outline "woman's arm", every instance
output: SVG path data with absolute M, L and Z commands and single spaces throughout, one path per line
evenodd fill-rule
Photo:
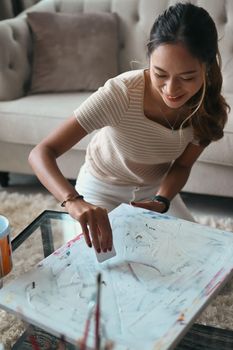
M 180 157 L 175 160 L 168 173 L 162 182 L 158 191 L 157 194 L 165 197 L 171 200 L 174 198 L 177 193 L 179 193 L 186 183 L 188 179 L 193 165 L 203 151 L 204 150 L 204 146 L 195 145 L 190 143 Z
M 171 167 L 169 171 L 163 180 L 157 193 L 156 194 L 164 197 L 171 200 L 175 197 L 175 195 L 179 193 L 186 183 L 188 179 L 193 165 L 203 151 L 205 147 L 196 145 L 190 143 L 180 157 L 175 160 Z M 165 206 L 163 203 L 148 201 L 144 202 L 138 202 L 134 203 L 135 205 L 143 208 L 160 212 L 164 210 Z
M 59 128 L 54 131 L 38 144 L 31 152 L 29 156 L 29 162 L 35 173 L 43 185 L 56 197 L 58 201 L 62 202 L 70 196 L 76 194 L 74 187 L 63 176 L 57 165 L 56 159 L 70 149 L 83 138 L 87 134 L 86 132 L 77 121 L 73 115 L 63 123 Z
M 70 183 L 62 174 L 57 164 L 56 159 L 70 149 L 83 138 L 88 133 L 83 129 L 74 116 L 72 116 L 67 120 L 57 129 L 36 146 L 31 152 L 29 156 L 29 162 L 35 173 L 43 185 L 61 202 L 65 201 L 69 198 L 74 197 L 77 193 L 75 189 Z M 70 215 L 80 222 L 87 244 L 91 247 L 92 245 L 90 236 L 92 237 L 92 241 L 95 248 L 98 252 L 103 251 L 111 250 L 112 246 L 112 233 L 106 210 L 95 206 L 82 200 L 78 199 L 79 200 L 71 200 L 66 202 L 65 206 Z

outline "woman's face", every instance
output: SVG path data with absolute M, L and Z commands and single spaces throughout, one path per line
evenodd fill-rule
M 181 44 L 164 44 L 157 47 L 152 53 L 150 57 L 150 75 L 151 87 L 154 94 L 159 94 L 167 106 L 175 109 L 180 107 L 186 103 L 191 97 L 197 93 L 202 86 L 204 80 L 205 65 L 199 61 L 196 57 L 192 56 L 188 50 Z

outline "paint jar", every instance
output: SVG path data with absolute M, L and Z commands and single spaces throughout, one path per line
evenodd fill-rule
M 9 222 L 7 218 L 1 215 L 0 216 L 0 278 L 4 277 L 5 276 L 11 271 L 12 267 L 12 252 L 10 236 L 10 227 Z

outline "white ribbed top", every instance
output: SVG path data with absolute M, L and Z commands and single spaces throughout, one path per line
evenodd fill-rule
M 147 185 L 153 185 L 157 186 L 168 170 L 171 164 L 184 150 L 190 142 L 196 143 L 193 138 L 193 128 L 190 126 L 182 130 L 182 135 L 178 130 L 173 131 L 158 123 L 147 118 L 144 114 L 143 102 L 145 81 L 144 78 L 144 70 L 136 70 L 127 72 L 107 81 L 103 87 L 99 88 L 97 92 L 93 93 L 74 113 L 81 126 L 89 133 L 97 129 L 101 129 L 94 136 L 87 148 L 86 161 L 89 170 L 94 176 L 107 182 L 123 185 L 134 185 L 138 186 Z

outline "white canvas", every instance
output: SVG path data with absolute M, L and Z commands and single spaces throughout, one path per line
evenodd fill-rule
M 113 230 L 114 244 L 117 256 L 100 264 L 97 260 L 94 251 L 86 246 L 83 236 L 79 236 L 62 247 L 40 263 L 35 269 L 4 286 L 0 293 L 0 305 L 7 310 L 18 313 L 26 320 L 56 335 L 64 334 L 69 341 L 75 344 L 82 336 L 90 302 L 96 290 L 96 275 L 100 271 L 103 279 L 101 300 L 102 320 L 106 336 L 115 342 L 115 350 L 139 350 L 172 349 L 185 333 L 198 314 L 217 291 L 230 277 L 233 266 L 233 234 L 161 214 L 123 204 L 109 214 Z M 94 342 L 94 330 L 92 325 L 88 344 L 91 349 Z

